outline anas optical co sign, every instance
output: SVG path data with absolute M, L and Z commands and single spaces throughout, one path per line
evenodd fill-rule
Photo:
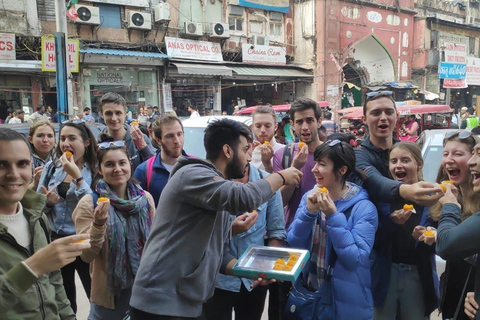
M 50 38 L 42 37 L 42 45 L 41 49 L 42 55 L 42 71 L 51 72 L 56 72 L 55 42 L 54 38 Z M 69 39 L 67 43 L 67 49 L 68 57 L 69 71 L 73 73 L 79 73 L 79 40 Z

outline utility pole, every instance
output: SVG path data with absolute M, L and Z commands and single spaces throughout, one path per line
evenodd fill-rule
M 56 31 L 55 36 L 56 72 L 57 100 L 57 109 L 60 124 L 65 119 L 63 114 L 73 114 L 73 94 L 71 78 L 71 73 L 69 72 L 69 68 L 66 43 L 68 40 L 65 0 L 55 0 Z

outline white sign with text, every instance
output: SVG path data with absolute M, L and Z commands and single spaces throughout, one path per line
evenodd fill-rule
M 282 65 L 286 65 L 286 52 L 285 48 L 273 46 L 255 45 L 244 44 L 242 47 L 242 57 L 243 62 L 253 63 L 259 64 Z
M 42 46 L 41 50 L 42 54 L 42 71 L 51 72 L 56 72 L 55 42 L 54 38 L 48 38 L 42 37 Z M 79 73 L 79 40 L 75 40 L 69 39 L 67 43 L 67 53 L 68 59 L 67 63 L 69 64 L 69 71 L 73 73 Z
M 15 60 L 16 58 L 15 43 L 15 34 L 5 33 L 0 33 L 0 60 Z
M 210 42 L 185 39 L 168 37 L 165 37 L 165 43 L 167 50 L 167 55 L 173 58 L 177 58 L 199 60 L 214 61 L 223 62 L 223 58 L 221 48 L 219 43 Z

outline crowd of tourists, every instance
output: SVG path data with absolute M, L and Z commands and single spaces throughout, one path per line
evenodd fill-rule
M 284 145 L 274 140 L 277 126 L 275 113 L 271 107 L 263 106 L 255 109 L 251 129 L 237 121 L 226 118 L 211 122 L 204 131 L 205 160 L 185 153 L 183 123 L 174 115 L 155 116 L 145 135 L 136 123 L 127 124 L 128 110 L 125 100 L 117 93 L 106 93 L 100 100 L 100 113 L 106 127 L 97 139 L 86 124 L 90 117 L 61 123 L 57 140 L 54 129 L 48 120 L 38 120 L 32 125 L 27 139 L 9 127 L 0 129 L 0 319 L 75 319 L 77 310 L 75 271 L 91 304 L 88 319 L 230 319 L 261 320 L 268 295 L 268 319 L 428 319 L 435 309 L 439 309 L 444 319 L 474 319 L 480 298 L 480 279 L 476 256 L 480 249 L 480 235 L 475 226 L 480 217 L 480 138 L 469 131 L 457 130 L 445 136 L 443 156 L 436 183 L 423 181 L 422 169 L 425 165 L 418 144 L 396 140 L 393 135 L 398 115 L 392 96 L 380 92 L 367 97 L 362 110 L 369 133 L 359 148 L 353 148 L 348 135 L 334 132 L 322 140 L 319 131 L 323 117 L 320 107 L 311 99 L 301 97 L 292 103 L 290 111 L 291 126 L 299 140 Z M 233 266 L 250 245 L 309 249 L 310 256 L 297 280 L 293 282 L 264 278 L 252 279 L 233 276 Z M 439 282 L 435 262 L 436 254 L 446 259 L 446 269 Z M 146 117 L 153 117 L 153 108 Z

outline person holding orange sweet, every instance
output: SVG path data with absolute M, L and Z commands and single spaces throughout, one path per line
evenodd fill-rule
M 430 313 L 438 307 L 439 287 L 435 263 L 435 235 L 437 223 L 429 217 L 430 213 L 428 207 L 423 207 L 415 203 L 411 204 L 401 199 L 379 206 L 380 226 L 377 235 L 376 257 L 372 271 L 373 283 L 379 285 L 374 287 L 375 295 L 381 298 L 376 300 L 375 311 L 375 320 L 394 319 L 398 311 L 403 319 L 429 319 Z M 420 148 L 413 142 L 404 141 L 394 144 L 389 155 L 389 170 L 392 178 L 406 184 L 413 184 L 422 181 L 422 169 L 424 164 Z
M 73 214 L 73 219 L 78 233 L 90 235 L 91 248 L 83 251 L 81 258 L 91 266 L 90 270 L 92 279 L 90 320 L 113 319 L 123 319 L 128 313 L 131 290 L 136 273 L 138 269 L 144 245 L 149 234 L 155 208 L 152 196 L 138 185 L 131 179 L 132 175 L 131 165 L 124 141 L 116 141 L 102 133 L 97 154 L 99 171 L 92 184 L 94 191 L 80 200 Z
M 287 319 L 298 319 L 295 313 L 303 314 L 302 319 L 332 319 L 340 320 L 355 319 L 362 320 L 373 319 L 373 301 L 371 289 L 370 254 L 373 247 L 378 221 L 377 211 L 373 203 L 369 201 L 367 191 L 355 184 L 346 181 L 355 168 L 355 154 L 353 148 L 348 144 L 339 140 L 327 141 L 316 148 L 314 154 L 315 164 L 312 170 L 316 183 L 313 189 L 303 196 L 296 214 L 287 234 L 287 241 L 292 248 L 306 249 L 311 251 L 310 259 L 307 263 L 299 280 L 294 284 L 295 288 L 301 286 L 314 293 L 315 306 L 314 315 L 304 315 L 302 311 L 287 306 L 286 311 Z M 323 301 L 328 300 L 332 298 L 335 306 L 333 313 L 328 314 L 321 309 Z M 327 273 L 322 270 L 334 270 Z

